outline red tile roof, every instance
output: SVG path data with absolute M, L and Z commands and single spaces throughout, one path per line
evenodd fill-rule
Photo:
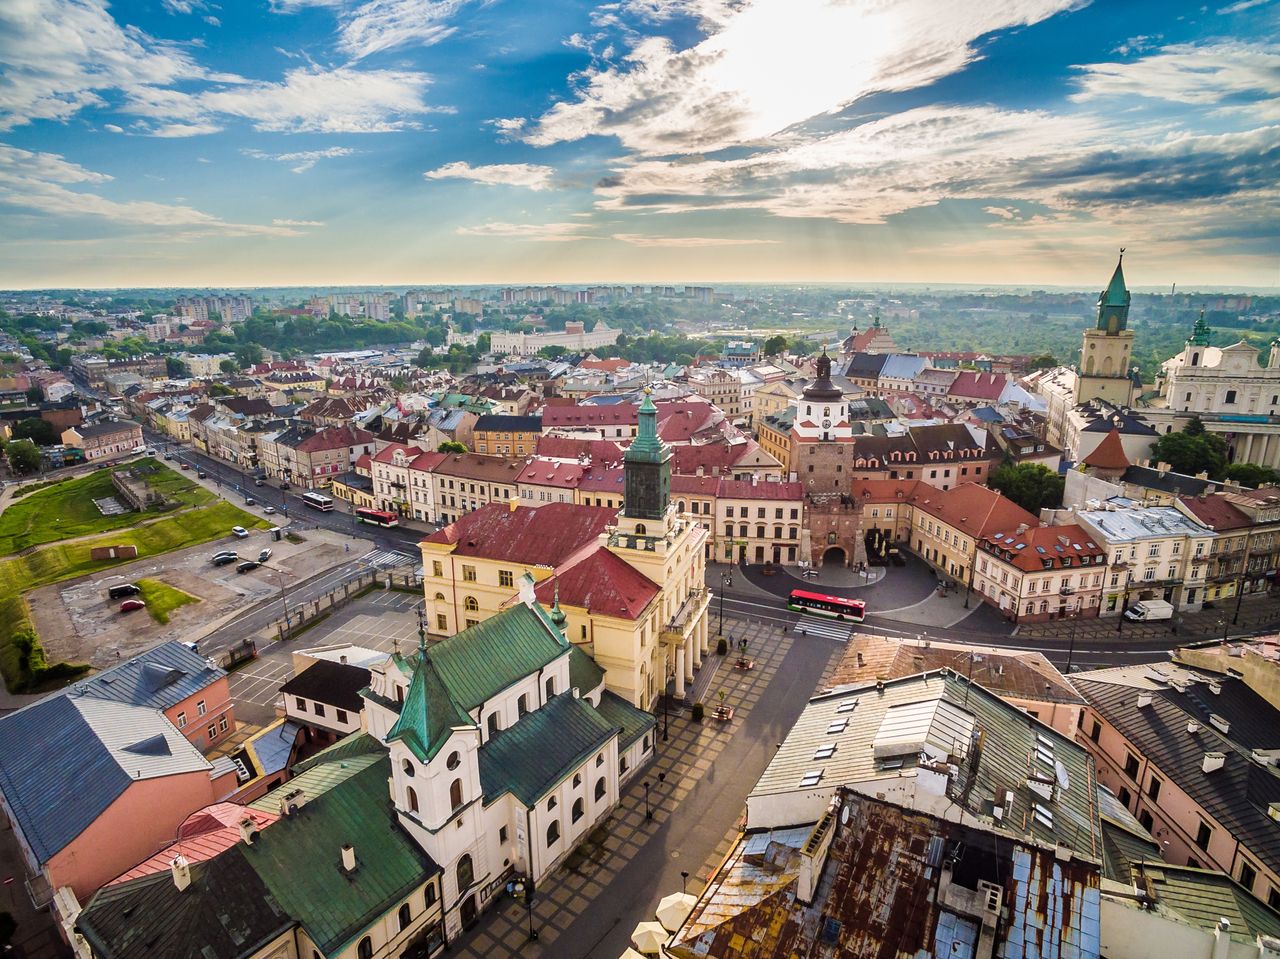
M 758 444 L 753 440 L 740 443 L 717 442 L 693 445 L 672 446 L 672 469 L 674 473 L 696 473 L 699 466 L 707 472 L 726 471 L 759 448 Z
M 546 406 L 543 411 L 543 430 L 558 428 L 593 426 L 631 425 L 638 423 L 637 405 L 629 403 L 620 403 L 607 405 Z
M 1096 448 L 1085 457 L 1082 462 L 1087 466 L 1108 470 L 1126 470 L 1131 464 L 1125 453 L 1121 436 L 1118 430 L 1113 428 Z
M 1209 494 L 1202 499 L 1195 496 L 1180 496 L 1181 505 L 1201 524 L 1216 531 L 1223 531 L 1247 528 L 1253 524 L 1250 517 L 1231 503 L 1223 494 Z
M 534 458 L 527 462 L 516 478 L 517 483 L 568 489 L 576 489 L 589 468 L 579 463 L 568 463 L 551 460 Z
M 625 484 L 625 473 L 622 467 L 602 467 L 596 466 L 589 469 L 580 479 L 578 489 L 584 492 L 599 492 L 620 493 L 624 492 Z
M 303 452 L 313 452 L 373 443 L 374 437 L 369 431 L 349 426 L 327 428 L 307 437 L 297 444 L 296 449 Z
M 581 361 L 576 368 L 583 369 L 599 370 L 607 372 L 617 372 L 631 365 L 630 361 L 619 358 L 609 359 L 595 359 L 589 358 Z
M 427 537 L 425 543 L 454 544 L 453 555 L 477 557 L 523 564 L 558 567 L 595 540 L 605 529 L 616 522 L 617 510 L 604 507 L 584 506 L 568 503 L 551 503 L 541 507 L 518 506 L 514 509 L 503 503 L 490 503 L 462 517 L 454 523 Z
M 400 450 L 411 460 L 423 451 L 420 447 L 412 446 L 400 443 L 390 443 L 374 455 L 373 460 L 379 463 L 390 463 L 394 461 L 395 453 Z
M 948 391 L 948 395 L 972 399 L 991 401 L 998 400 L 1008 380 L 1004 375 L 974 371 L 961 371 L 958 375 Z
M 656 584 L 603 546 L 558 574 L 539 583 L 535 591 L 538 600 L 548 606 L 553 602 L 558 582 L 560 604 L 586 609 L 591 613 L 631 620 L 638 619 L 660 590 Z
M 719 493 L 720 498 L 790 501 L 799 500 L 804 497 L 804 485 L 799 482 L 780 482 L 770 481 L 752 482 L 720 478 Z
M 909 500 L 915 493 L 922 480 L 900 480 L 886 479 L 884 480 L 856 480 L 851 491 L 854 498 L 861 502 L 880 503 L 889 503 Z
M 168 871 L 177 850 L 191 863 L 210 860 L 241 840 L 239 823 L 246 818 L 252 819 L 258 831 L 279 819 L 278 814 L 250 808 L 233 802 L 220 802 L 193 812 L 179 827 L 175 843 L 161 850 L 131 869 L 112 880 L 111 884 Z
M 1077 524 L 1062 526 L 1039 526 L 1017 533 L 1016 527 L 1004 530 L 998 530 L 982 539 L 984 552 L 996 555 L 1009 564 L 1025 571 L 1037 571 L 1065 566 L 1063 559 L 1070 559 L 1072 568 L 1094 562 L 1096 557 L 1105 557 L 1106 551 L 1093 541 L 1092 534 Z M 1045 566 L 1046 560 L 1051 566 Z
M 1038 518 L 993 490 L 975 483 L 966 483 L 949 490 L 939 490 L 922 484 L 909 501 L 915 509 L 922 510 L 974 539 L 981 539 L 997 531 L 1012 533 L 1022 523 L 1030 527 L 1039 525 Z
M 495 483 L 514 483 L 519 467 L 517 462 L 508 460 L 503 457 L 472 453 L 462 454 L 446 454 L 434 470 L 443 475 Z
M 698 476 L 693 474 L 674 474 L 671 478 L 671 494 L 717 496 L 720 488 L 722 477 L 711 475 Z
M 537 452 L 539 456 L 569 459 L 573 459 L 585 456 L 594 462 L 607 463 L 621 463 L 623 456 L 623 447 L 614 440 L 591 440 L 559 436 L 541 436 L 537 443 Z

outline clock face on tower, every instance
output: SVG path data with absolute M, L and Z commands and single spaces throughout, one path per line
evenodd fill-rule
M 822 422 L 822 429 L 826 430 L 830 429 L 831 425 L 831 419 L 824 419 Z

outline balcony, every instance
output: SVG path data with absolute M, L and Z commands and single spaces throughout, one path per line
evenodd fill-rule
M 661 633 L 662 639 L 666 642 L 683 642 L 688 636 L 688 631 L 708 605 L 710 596 L 709 592 L 705 587 L 691 591 L 667 624 L 663 626 Z

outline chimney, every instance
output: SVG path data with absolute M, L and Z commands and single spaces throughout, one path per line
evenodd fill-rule
M 1231 952 L 1230 921 L 1224 917 L 1220 917 L 1214 931 L 1214 940 L 1212 952 L 1212 959 L 1226 959 Z
M 1214 772 L 1222 768 L 1225 764 L 1226 754 L 1223 752 L 1206 752 L 1203 757 L 1202 764 L 1202 771 L 1207 774 Z
M 352 873 L 356 870 L 357 865 L 354 846 L 350 844 L 344 844 L 341 849 L 342 869 L 348 873 Z
M 800 853 L 800 865 L 796 895 L 796 900 L 807 905 L 812 903 L 818 886 L 826 859 L 837 828 L 837 811 L 840 807 L 839 797 L 835 796 L 832 800 L 821 820 L 814 827 Z
M 251 818 L 246 817 L 239 822 L 240 839 L 249 845 L 252 845 L 257 834 L 254 822 Z
M 1193 735 L 1198 734 L 1202 727 L 1200 723 L 1193 719 L 1188 720 L 1186 728 L 1188 733 Z
M 189 886 L 191 882 L 191 874 L 189 862 L 180 852 L 171 862 L 171 872 L 174 883 L 178 891 L 185 891 Z
M 1153 700 L 1152 693 L 1144 691 L 1138 694 L 1136 706 L 1139 708 L 1145 708 L 1151 705 Z

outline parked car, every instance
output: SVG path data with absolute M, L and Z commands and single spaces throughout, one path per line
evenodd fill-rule
M 165 453 L 163 458 L 167 461 L 171 461 L 175 458 L 173 453 Z
M 265 479 L 259 477 L 254 479 L 254 486 L 261 487 L 265 485 Z
M 202 479 L 207 477 L 207 473 L 203 470 L 197 470 L 197 474 L 198 478 L 202 478 Z
M 248 538 L 249 532 L 244 527 L 238 526 L 234 526 L 231 530 L 232 535 L 239 539 Z
M 121 603 L 119 608 L 121 613 L 126 613 L 145 608 L 146 604 L 143 600 L 134 598 L 125 600 Z
M 245 506 L 253 506 L 256 504 L 256 500 L 252 497 L 245 497 Z
M 156 454 L 156 450 L 153 448 L 147 448 L 144 453 L 149 456 L 153 456 Z
M 258 563 L 265 563 L 272 556 L 272 550 L 269 548 L 263 548 L 258 555 Z
M 271 515 L 276 513 L 276 507 L 268 505 L 264 507 L 263 512 L 266 514 Z
M 280 484 L 280 489 L 283 491 L 287 491 L 292 487 L 288 481 L 282 481 Z
M 180 462 L 180 468 L 185 471 L 190 470 L 190 464 L 186 462 Z
M 214 557 L 212 561 L 213 565 L 220 567 L 237 561 L 239 558 L 237 554 L 233 553 Z
M 107 596 L 111 599 L 122 599 L 127 597 L 136 596 L 141 592 L 140 588 L 135 584 L 127 583 L 109 587 Z
M 253 561 L 243 561 L 237 567 L 237 573 L 242 574 L 247 573 L 259 568 L 260 563 Z

